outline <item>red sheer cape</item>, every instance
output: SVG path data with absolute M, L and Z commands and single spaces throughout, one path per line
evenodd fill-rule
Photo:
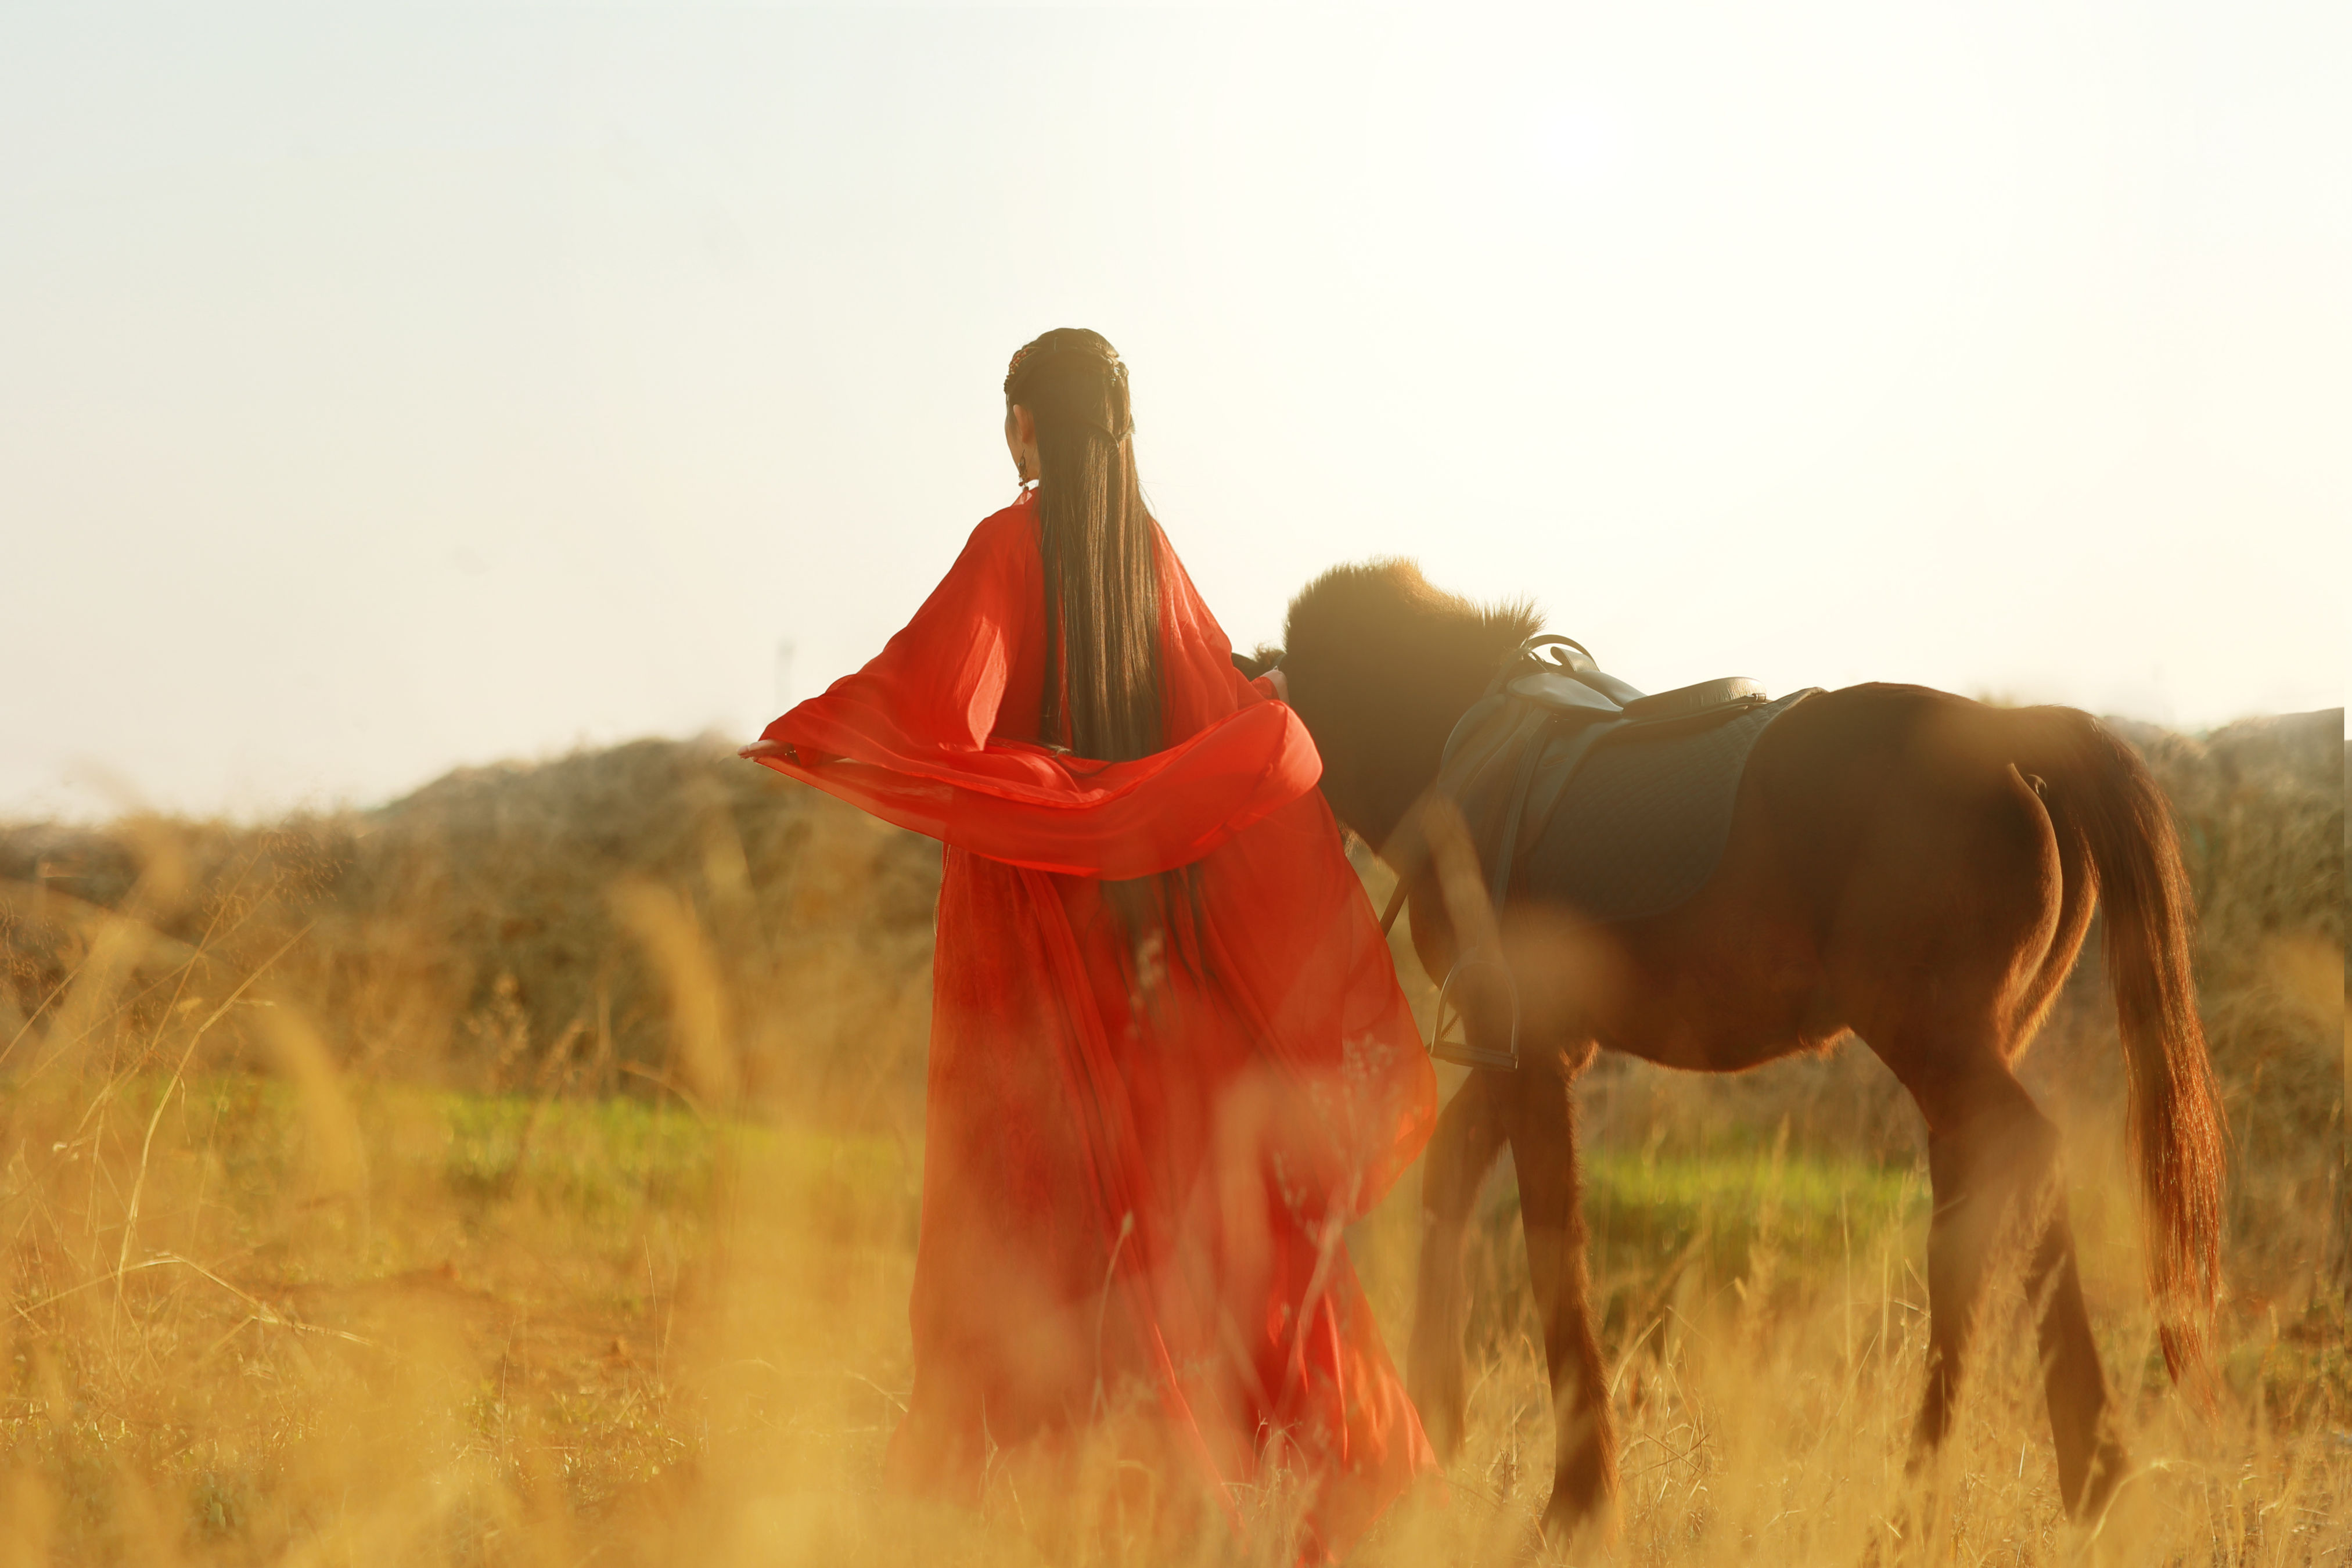
M 1025 1445 L 1051 1449 L 1111 1417 L 1205 1479 L 1218 1500 L 1262 1478 L 1273 1455 L 1305 1490 L 1308 1537 L 1324 1552 L 1340 1551 L 1432 1458 L 1339 1240 L 1418 1152 L 1434 1119 L 1434 1082 L 1372 912 L 1315 784 L 1321 764 L 1297 716 L 1233 667 L 1229 643 L 1162 538 L 1158 552 L 1167 749 L 1132 763 L 1089 763 L 1038 744 L 1043 596 L 1036 512 L 1027 498 L 981 523 L 945 580 L 874 661 L 770 725 L 759 761 L 948 845 L 938 915 L 922 1214 L 913 1297 L 915 1384 L 888 1459 L 894 1483 L 977 1501 L 992 1455 Z M 1200 954 L 1147 956 L 1144 985 L 1099 883 L 1192 866 Z

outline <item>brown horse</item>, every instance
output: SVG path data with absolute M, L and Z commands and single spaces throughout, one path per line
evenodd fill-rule
M 1547 1533 L 1612 1521 L 1617 1479 L 1606 1373 L 1590 1315 L 1571 1091 L 1575 1076 L 1602 1046 L 1678 1068 L 1730 1073 L 1859 1034 L 1915 1098 L 1927 1125 L 1934 1207 L 1928 1243 L 1929 1362 L 1912 1461 L 1928 1457 L 1949 1430 L 1970 1322 L 2005 1246 L 2022 1246 L 2064 1505 L 2075 1519 L 2096 1519 L 2127 1468 L 2084 1303 L 2060 1180 L 2059 1136 L 2011 1072 L 2082 946 L 2095 899 L 2105 898 L 2106 952 L 2127 1062 L 2131 1134 L 2167 1363 L 2177 1379 L 2197 1359 L 2215 1298 L 2222 1142 L 2188 960 L 2189 896 L 2166 803 L 2137 755 L 2087 714 L 2063 708 L 2001 710 L 1923 688 L 1867 684 L 1801 700 L 1762 732 L 1740 782 L 1727 848 L 1706 887 L 1666 914 L 1601 927 L 1518 892 L 1499 916 L 1499 938 L 1517 983 L 1525 1056 L 1518 1071 L 1475 1070 L 1443 1111 L 1423 1171 L 1424 1237 L 1408 1378 L 1440 1453 L 1458 1452 L 1465 1416 L 1463 1240 L 1477 1187 L 1508 1144 L 1549 1365 L 1559 1444 Z M 1321 750 L 1324 792 L 1339 819 L 1372 846 L 1388 847 L 1433 781 L 1450 729 L 1538 624 L 1527 605 L 1482 609 L 1431 587 L 1409 562 L 1385 561 L 1332 570 L 1292 602 L 1280 658 L 1290 701 Z M 1410 890 L 1414 947 L 1433 976 L 1446 974 L 1455 943 L 1438 871 L 1415 868 Z

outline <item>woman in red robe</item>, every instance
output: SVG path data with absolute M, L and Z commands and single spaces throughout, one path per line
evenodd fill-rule
M 1271 1487 L 1295 1501 L 1308 1555 L 1336 1556 L 1433 1459 L 1342 1247 L 1342 1227 L 1372 1205 L 1423 1144 L 1434 1115 L 1434 1083 L 1378 926 L 1317 785 L 1320 759 L 1268 678 L 1250 681 L 1142 501 L 1133 460 L 1126 368 L 1098 334 L 1062 328 L 1022 349 L 1005 377 L 1007 441 L 1028 490 L 977 527 L 948 576 L 873 662 L 776 721 L 745 755 L 947 845 L 938 914 L 921 1220 L 913 1296 L 914 1386 L 887 1463 L 894 1485 L 977 1504 L 1007 1457 L 1074 1456 L 1106 1440 L 1161 1486 L 1197 1477 L 1194 1497 L 1238 1520 Z

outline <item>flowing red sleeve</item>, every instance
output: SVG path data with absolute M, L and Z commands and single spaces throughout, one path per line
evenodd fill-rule
M 982 522 L 945 579 L 874 660 L 770 724 L 761 740 L 791 747 L 790 754 L 762 753 L 756 759 L 894 823 L 995 860 L 1050 872 L 1113 879 L 1142 877 L 1192 863 L 1315 787 L 1321 767 L 1314 744 L 1287 705 L 1260 700 L 1240 707 L 1166 750 L 1135 761 L 1108 763 L 1080 759 L 996 733 L 1000 720 L 1034 723 L 1034 716 L 1004 713 L 1008 679 L 1044 609 L 1033 509 L 1019 504 Z

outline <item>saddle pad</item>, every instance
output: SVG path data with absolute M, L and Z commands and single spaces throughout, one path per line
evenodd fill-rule
M 1807 689 L 1705 729 L 1663 728 L 1653 733 L 1635 727 L 1601 740 L 1572 774 L 1521 861 L 1515 883 L 1532 896 L 1568 903 L 1596 922 L 1627 921 L 1664 912 L 1695 895 L 1712 875 L 1727 841 L 1739 784 L 1755 742 L 1775 719 L 1818 689 Z

